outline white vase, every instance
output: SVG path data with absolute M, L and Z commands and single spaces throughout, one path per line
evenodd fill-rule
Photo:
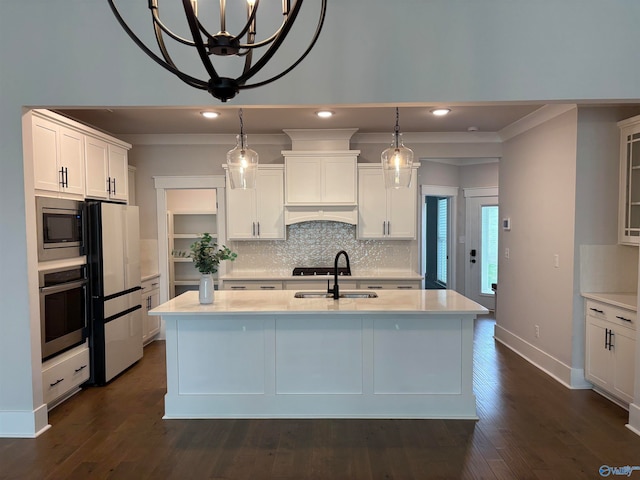
M 199 289 L 199 300 L 200 304 L 212 304 L 214 299 L 214 280 L 212 274 L 202 274 L 200 278 Z

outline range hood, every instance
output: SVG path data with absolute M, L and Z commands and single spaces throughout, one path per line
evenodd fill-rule
M 285 167 L 285 224 L 290 224 L 309 221 L 334 221 L 357 224 L 357 158 L 361 151 L 349 149 L 350 138 L 358 129 L 332 129 L 328 130 L 288 129 L 283 131 L 292 139 L 292 150 L 283 152 Z

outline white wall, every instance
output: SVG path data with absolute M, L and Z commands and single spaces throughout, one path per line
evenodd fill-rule
M 573 298 L 574 280 L 574 230 L 575 226 L 577 109 L 573 109 L 505 142 L 503 149 L 504 155 L 500 163 L 499 182 L 501 217 L 511 217 L 511 231 L 500 231 L 500 251 L 496 337 L 531 359 L 566 383 L 570 383 L 572 359 Z M 559 254 L 560 268 L 554 268 L 554 257 Z M 540 337 L 536 339 L 534 325 L 539 325 Z M 505 259 L 504 252 L 507 247 L 510 251 L 510 259 Z
M 640 34 L 634 19 L 640 18 L 640 3 L 623 0 L 565 0 L 561 2 L 517 2 L 502 0 L 454 0 L 429 2 L 373 0 L 330 1 L 325 29 L 316 48 L 299 68 L 273 85 L 247 92 L 231 103 L 257 105 L 356 103 L 527 101 L 574 99 L 639 99 L 640 63 L 634 61 Z M 32 324 L 37 325 L 37 294 L 28 290 L 30 270 L 35 264 L 35 249 L 26 238 L 33 218 L 26 215 L 31 193 L 23 171 L 20 116 L 22 106 L 70 106 L 207 105 L 213 102 L 204 92 L 189 88 L 143 55 L 122 31 L 103 0 L 59 0 L 54 2 L 26 0 L 0 2 L 0 126 L 0 160 L 3 166 L 3 186 L 0 197 L 3 252 L 0 262 L 0 331 L 0 435 L 30 435 L 39 430 L 42 418 L 36 420 L 35 410 L 42 406 L 37 355 L 33 355 Z M 146 12 L 137 14 L 133 2 L 122 2 L 122 13 L 135 15 L 136 28 L 150 28 Z

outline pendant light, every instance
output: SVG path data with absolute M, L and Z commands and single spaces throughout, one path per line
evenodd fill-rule
M 239 109 L 240 129 L 240 134 L 236 136 L 236 147 L 227 153 L 227 163 L 230 176 L 231 189 L 250 189 L 255 187 L 258 163 L 258 153 L 248 147 L 247 137 L 244 133 L 243 122 L 243 110 Z
M 242 90 L 259 87 L 274 82 L 294 69 L 309 53 L 317 41 L 325 19 L 327 0 L 313 0 L 319 10 L 315 29 L 302 25 L 310 39 L 307 47 L 287 68 L 282 60 L 290 57 L 281 55 L 279 60 L 270 65 L 268 76 L 262 71 L 284 43 L 302 8 L 303 0 L 282 0 L 280 7 L 277 2 L 265 2 L 262 6 L 260 0 L 246 0 L 246 8 L 241 8 L 240 2 L 229 2 L 231 7 L 227 13 L 227 0 L 219 0 L 219 14 L 215 15 L 208 10 L 214 2 L 204 2 L 200 13 L 198 0 L 182 0 L 184 16 L 176 15 L 170 7 L 161 21 L 160 6 L 161 0 L 147 0 L 157 47 L 151 47 L 144 41 L 149 35 L 145 34 L 138 36 L 126 22 L 116 6 L 116 0 L 107 0 L 118 22 L 139 48 L 158 64 L 192 87 L 208 91 L 213 96 L 223 102 L 233 98 Z M 281 17 L 281 21 L 273 33 L 265 32 L 258 38 L 256 28 L 260 11 L 268 19 Z M 183 52 L 201 60 L 206 77 L 198 78 L 185 70 L 179 70 L 178 64 L 193 65 L 192 57 L 186 58 Z M 132 10 L 131 4 L 147 3 L 121 0 L 117 3 L 125 4 L 127 11 Z M 222 76 L 218 73 L 233 71 L 235 63 L 237 76 L 233 77 Z M 187 29 L 191 37 L 183 37 L 178 33 Z M 227 25 L 237 28 L 234 34 L 227 30 Z M 169 53 L 171 49 L 165 40 L 172 40 L 173 54 Z M 174 32 L 168 25 L 174 25 L 179 28 Z M 292 46 L 290 42 L 284 50 L 291 50 Z M 300 37 L 292 41 L 300 43 Z
M 393 137 L 393 141 L 390 147 L 382 152 L 381 156 L 385 187 L 389 189 L 396 188 L 409 187 L 411 180 L 413 157 L 413 151 L 402 144 L 402 135 L 399 131 L 399 110 L 396 106 L 396 122 Z

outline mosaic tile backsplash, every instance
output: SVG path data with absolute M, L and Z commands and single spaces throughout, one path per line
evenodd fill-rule
M 356 226 L 344 223 L 325 221 L 296 223 L 287 227 L 287 239 L 278 241 L 236 241 L 228 242 L 228 246 L 238 254 L 238 258 L 228 266 L 229 272 L 267 271 L 289 276 L 294 267 L 332 266 L 338 250 L 346 250 L 349 256 L 352 271 L 404 270 L 409 271 L 417 271 L 417 242 L 402 240 L 356 240 Z M 344 266 L 344 259 L 340 259 L 340 265 Z

